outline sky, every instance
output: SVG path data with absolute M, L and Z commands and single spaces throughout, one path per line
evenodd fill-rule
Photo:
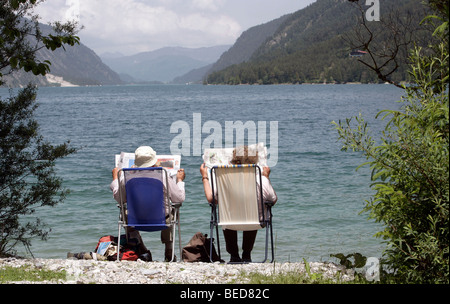
M 42 23 L 57 21 L 76 20 L 85 27 L 78 34 L 82 43 L 92 49 L 99 55 L 107 53 L 120 53 L 124 55 L 131 55 L 141 52 L 150 51 L 169 46 L 179 46 L 191 48 L 206 47 L 220 45 L 232 45 L 242 32 L 253 26 L 265 23 L 286 14 L 292 13 L 307 6 L 316 0 L 47 0 L 36 7 L 35 11 L 41 18 Z

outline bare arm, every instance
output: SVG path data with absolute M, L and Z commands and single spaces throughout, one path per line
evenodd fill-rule
M 202 181 L 206 198 L 209 203 L 212 203 L 213 199 L 212 190 L 209 181 L 208 177 L 208 173 L 207 171 L 208 169 L 204 163 L 200 166 L 200 172 L 202 176 Z

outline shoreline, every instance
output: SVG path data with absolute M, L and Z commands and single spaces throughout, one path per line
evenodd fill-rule
M 166 262 L 123 261 L 119 262 L 70 259 L 46 259 L 38 258 L 34 259 L 0 258 L 0 271 L 4 266 L 17 267 L 25 266 L 33 269 L 57 271 L 66 271 L 66 280 L 38 281 L 16 281 L 6 282 L 6 284 L 230 284 L 244 284 L 249 281 L 244 274 L 257 273 L 265 275 L 273 275 L 292 272 L 307 273 L 304 263 L 260 263 L 238 264 L 202 263 L 174 262 L 170 263 Z M 335 278 L 340 275 L 340 281 L 351 281 L 354 277 L 354 270 L 348 269 L 343 266 L 328 262 L 309 262 L 311 273 L 322 273 L 324 277 Z

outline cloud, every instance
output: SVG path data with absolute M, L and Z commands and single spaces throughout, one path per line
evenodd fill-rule
M 220 9 L 225 3 L 225 0 L 193 0 L 192 2 L 192 6 L 197 9 L 205 10 L 216 11 Z
M 238 22 L 230 16 L 221 13 L 220 8 L 225 2 L 224 0 L 199 0 L 183 1 L 177 0 L 151 1 L 129 0 L 53 0 L 41 4 L 37 11 L 42 18 L 47 21 L 64 20 L 71 17 L 78 18 L 84 28 L 79 34 L 81 41 L 100 54 L 107 51 L 119 51 L 126 54 L 131 54 L 143 51 L 147 51 L 166 46 L 178 46 L 193 47 L 210 46 L 220 44 L 232 44 L 243 30 Z

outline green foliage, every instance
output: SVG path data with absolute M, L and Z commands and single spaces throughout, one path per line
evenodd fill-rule
M 320 275 L 322 274 L 317 274 L 317 277 L 311 278 L 308 274 L 302 273 L 295 271 L 290 272 L 282 273 L 274 275 L 267 275 L 259 273 L 242 274 L 242 278 L 248 279 L 248 284 L 326 284 L 337 283 L 329 279 L 323 279 Z
M 261 45 L 267 39 L 273 35 L 280 26 L 290 15 L 285 15 L 266 23 L 253 27 L 243 32 L 232 47 L 222 55 L 219 59 L 213 66 L 210 71 L 218 71 L 232 65 L 248 61 L 252 55 Z
M 291 270 L 275 273 L 275 264 L 274 267 L 274 273 L 269 274 L 255 273 L 252 272 L 248 273 L 242 273 L 237 281 L 240 282 L 244 281 L 249 284 L 366 284 L 370 283 L 360 275 L 356 275 L 351 279 L 343 279 L 340 272 L 332 277 L 330 277 L 321 272 L 313 272 L 310 267 L 309 263 L 304 258 L 305 271 L 295 270 Z
M 337 253 L 339 254 L 330 254 L 331 257 L 334 257 L 339 259 L 340 261 L 340 265 L 342 265 L 349 269 L 354 268 L 360 268 L 365 266 L 366 264 L 367 258 L 360 254 L 361 253 L 356 253 L 345 255 L 341 253 Z M 354 260 L 353 262 L 350 258 L 351 258 L 355 259 Z
M 75 152 L 73 148 L 69 147 L 69 142 L 55 146 L 44 140 L 39 133 L 39 127 L 37 121 L 33 119 L 36 106 L 36 88 L 30 85 L 24 89 L 18 91 L 17 95 L 11 94 L 9 98 L 0 100 L 0 234 L 0 256 L 16 253 L 14 248 L 18 244 L 23 244 L 28 250 L 32 237 L 39 237 L 46 239 L 48 231 L 39 218 L 31 219 L 36 207 L 45 206 L 53 206 L 63 200 L 67 194 L 67 190 L 63 189 L 61 179 L 56 176 L 54 167 L 56 160 Z M 61 47 L 65 44 L 72 45 L 78 42 L 78 38 L 73 35 L 76 24 L 72 23 L 61 24 L 56 22 L 54 29 L 56 34 L 43 36 L 34 15 L 31 20 L 24 18 L 31 16 L 32 10 L 38 2 L 34 0 L 0 0 L 0 86 L 3 82 L 2 76 L 19 69 L 38 75 L 44 75 L 49 71 L 50 61 L 38 62 L 34 55 L 40 48 L 45 47 L 54 50 Z M 36 41 L 36 46 L 30 41 Z
M 311 272 L 310 266 L 308 262 L 304 259 L 303 259 L 305 266 L 306 271 L 308 275 L 308 276 L 312 282 L 313 283 L 320 281 L 322 279 L 323 275 L 322 273 L 315 273 Z
M 37 1 L 33 0 L 0 0 L 0 85 L 2 84 L 1 77 L 14 71 L 22 69 L 26 72 L 31 72 L 35 75 L 46 75 L 50 70 L 51 63 L 47 60 L 41 62 L 36 59 L 35 54 L 38 50 L 44 47 L 53 51 L 66 45 L 72 46 L 79 43 L 79 38 L 74 35 L 78 24 L 74 22 L 68 22 L 64 24 L 57 22 L 53 25 L 54 32 L 45 36 L 40 30 L 36 16 L 28 19 L 31 10 L 37 5 Z M 30 44 L 30 37 L 34 37 L 37 42 L 36 45 Z
M 287 18 L 277 31 L 260 46 L 246 62 L 230 66 L 220 71 L 214 72 L 207 76 L 205 82 L 211 84 L 275 84 L 290 83 L 294 84 L 307 83 L 346 83 L 350 82 L 373 83 L 381 82 L 375 73 L 370 73 L 365 66 L 359 63 L 358 58 L 348 57 L 351 50 L 344 38 L 354 36 L 357 12 L 356 8 L 344 1 L 320 0 L 303 9 L 298 11 Z M 400 10 L 403 15 L 407 15 L 408 11 L 417 12 L 412 17 L 417 25 L 423 17 L 420 10 L 421 6 L 418 1 L 405 0 L 399 1 L 386 2 L 381 5 L 382 13 L 386 15 L 390 10 Z M 399 68 L 390 76 L 393 81 L 400 82 L 408 79 L 406 56 L 398 56 Z M 388 33 L 379 22 L 372 22 L 371 28 L 377 31 L 376 39 L 380 44 L 392 41 L 394 38 L 388 37 Z
M 386 240 L 387 246 L 385 253 L 388 266 L 394 271 L 395 279 L 401 282 L 428 283 L 449 283 L 449 133 L 448 68 L 448 29 L 443 31 L 449 15 L 434 33 L 441 42 L 426 49 L 416 47 L 411 53 L 411 64 L 410 73 L 412 81 L 411 86 L 405 88 L 405 96 L 402 100 L 402 107 L 400 111 L 385 110 L 377 114 L 388 121 L 379 141 L 370 136 L 368 125 L 361 116 L 348 119 L 344 122 L 335 123 L 343 144 L 343 150 L 361 151 L 369 161 L 363 164 L 371 166 L 374 195 L 367 203 L 364 210 L 373 219 L 384 224 L 384 230 L 376 234 Z
M 67 191 L 62 189 L 62 180 L 56 176 L 54 166 L 57 159 L 72 154 L 76 150 L 69 147 L 69 142 L 55 146 L 45 141 L 39 134 L 38 124 L 33 118 L 36 107 L 35 99 L 36 91 L 35 87 L 29 86 L 19 92 L 17 96 L 13 96 L 6 100 L 0 100 L 0 166 L 1 170 L 0 181 L 0 239 L 0 255 L 14 252 L 13 247 L 20 242 L 28 248 L 32 237 L 40 236 L 44 240 L 49 232 L 44 229 L 44 224 L 38 219 L 33 222 L 20 221 L 20 217 L 32 215 L 36 207 L 43 206 L 54 206 L 65 198 Z

